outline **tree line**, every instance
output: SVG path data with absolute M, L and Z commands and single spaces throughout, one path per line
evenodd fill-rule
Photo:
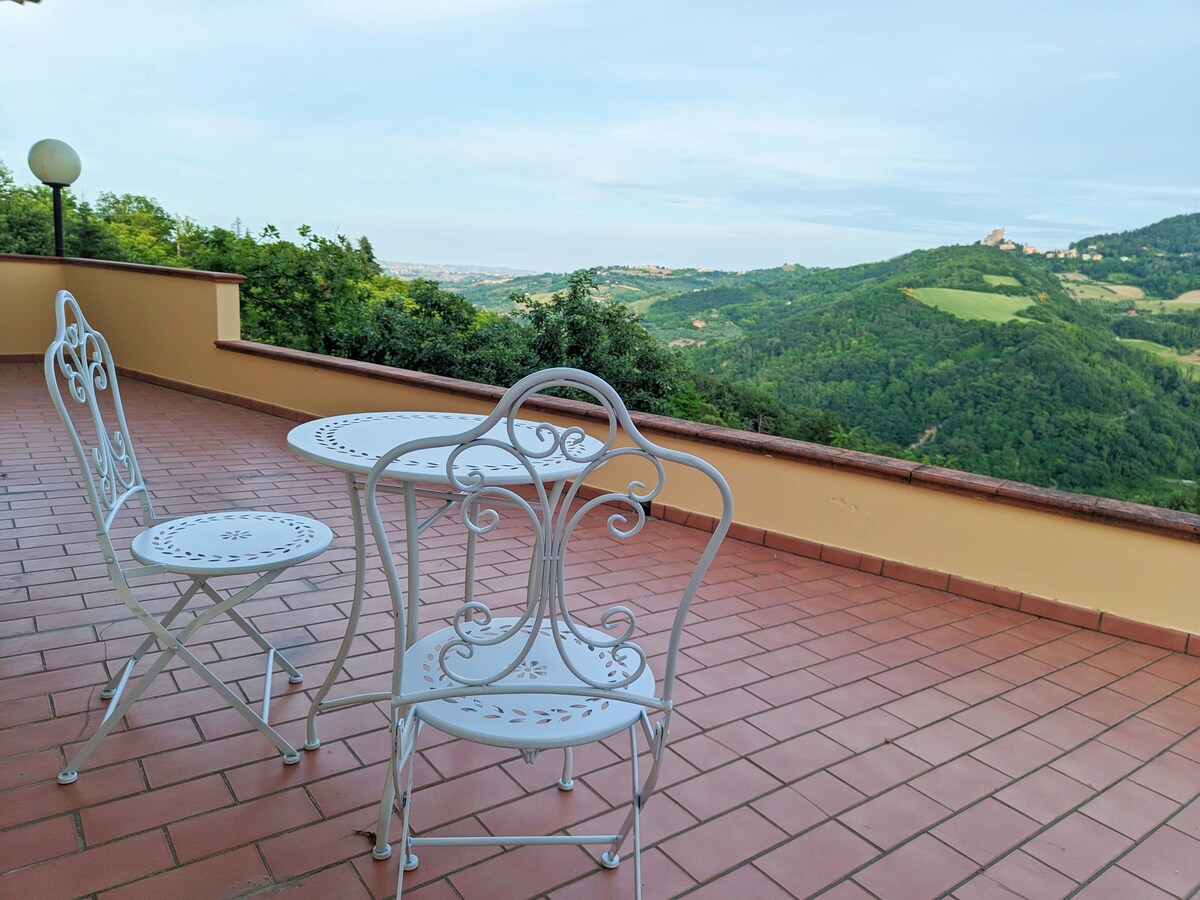
M 243 339 L 503 386 L 543 367 L 568 365 L 588 369 L 611 383 L 632 409 L 828 444 L 853 429 L 832 413 L 786 407 L 775 396 L 751 385 L 733 385 L 695 372 L 679 353 L 656 342 L 627 305 L 600 299 L 594 269 L 572 273 L 564 287 L 542 300 L 515 293 L 509 298 L 517 313 L 509 315 L 479 309 L 457 294 L 427 280 L 405 281 L 383 274 L 368 238 L 325 237 L 304 225 L 293 242 L 269 224 L 256 235 L 241 227 L 204 227 L 190 219 L 169 213 L 150 197 L 102 192 L 92 204 L 64 191 L 65 255 L 241 274 L 242 335 Z M 50 254 L 53 246 L 50 191 L 47 187 L 17 185 L 11 171 L 0 161 L 0 253 Z

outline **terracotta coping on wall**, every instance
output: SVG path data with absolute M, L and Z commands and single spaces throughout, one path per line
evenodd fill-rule
M 208 271 L 105 260 L 25 254 L 0 254 L 0 260 L 6 260 L 50 264 L 67 264 L 78 267 L 99 268 L 194 279 L 220 283 L 229 283 L 240 284 L 246 280 L 246 276 L 240 274 L 212 272 Z

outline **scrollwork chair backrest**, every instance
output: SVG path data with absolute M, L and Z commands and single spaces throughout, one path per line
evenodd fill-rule
M 88 499 L 102 540 L 106 539 L 114 520 L 126 502 L 137 496 L 148 524 L 153 523 L 155 516 L 137 460 L 123 408 L 112 355 L 104 336 L 89 325 L 76 299 L 67 290 L 60 290 L 55 299 L 56 333 L 44 356 L 44 371 L 50 395 L 61 418 L 80 466 Z
M 563 684 L 539 683 L 539 690 L 632 700 L 660 708 L 671 699 L 677 654 L 687 611 L 731 523 L 733 499 L 726 481 L 712 465 L 694 455 L 654 444 L 640 432 L 616 391 L 602 379 L 576 368 L 552 368 L 527 376 L 507 391 L 493 412 L 476 427 L 454 436 L 416 440 L 396 447 L 379 461 L 368 479 L 365 493 L 368 513 L 393 597 L 403 609 L 401 588 L 387 532 L 378 504 L 378 488 L 387 466 L 402 456 L 439 447 L 448 452 L 444 479 L 462 494 L 461 515 L 469 544 L 496 531 L 507 516 L 516 515 L 532 528 L 531 565 L 524 600 L 516 604 L 515 623 L 501 627 L 493 623 L 492 597 L 475 596 L 473 567 L 466 567 L 464 599 L 452 618 L 457 634 L 441 648 L 437 683 L 454 686 L 437 691 L 437 697 L 509 691 L 516 676 L 535 663 L 526 655 L 539 630 L 552 635 L 569 677 Z M 578 609 L 566 586 L 573 538 L 632 540 L 643 534 L 650 506 L 662 495 L 669 478 L 680 481 L 689 499 L 709 491 L 708 502 L 718 509 L 712 532 L 687 572 L 669 579 L 671 602 L 647 589 L 642 611 L 658 613 L 675 606 L 663 670 L 657 673 L 657 696 L 637 698 L 624 691 L 646 670 L 647 654 L 638 643 L 638 612 L 624 603 L 601 609 L 587 603 Z M 554 426 L 531 399 L 553 388 L 568 389 L 594 397 L 603 413 L 598 427 Z M 611 668 L 601 679 L 574 668 L 568 648 L 583 645 L 606 652 Z M 474 656 L 476 648 L 507 643 L 512 647 L 488 673 L 465 676 L 457 664 Z M 397 618 L 394 694 L 402 692 L 404 647 L 413 640 L 401 614 Z M 503 457 L 504 463 L 475 467 L 472 453 Z M 599 515 L 606 529 L 584 534 L 584 521 L 596 522 Z M 562 471 L 563 456 L 572 477 L 563 480 Z M 590 632 L 583 635 L 581 617 L 589 620 Z

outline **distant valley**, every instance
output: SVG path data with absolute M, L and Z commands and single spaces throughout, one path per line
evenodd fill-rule
M 379 264 L 385 273 L 401 279 L 409 279 L 422 278 L 443 283 L 458 285 L 480 284 L 484 285 L 503 284 L 517 277 L 535 275 L 534 271 L 505 268 L 468 265 L 410 263 L 380 260 Z

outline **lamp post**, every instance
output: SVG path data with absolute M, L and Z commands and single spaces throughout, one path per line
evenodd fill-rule
M 53 139 L 44 139 L 34 144 L 29 151 L 28 163 L 34 175 L 43 183 L 52 188 L 55 243 L 55 256 L 64 257 L 62 203 L 61 194 L 62 188 L 70 185 L 80 176 L 81 164 L 78 154 L 67 143 Z

